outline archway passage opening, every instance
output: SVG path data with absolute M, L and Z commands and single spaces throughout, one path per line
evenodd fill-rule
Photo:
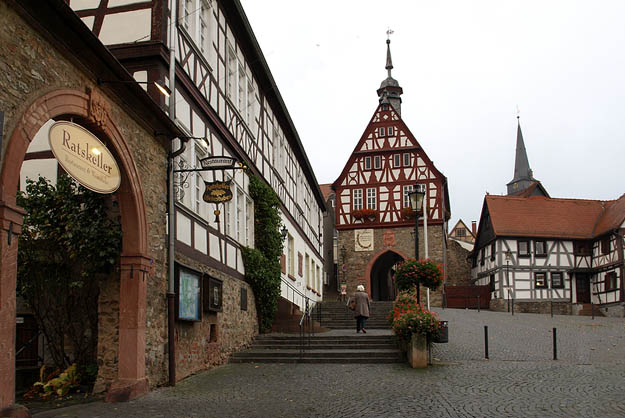
M 375 301 L 391 301 L 395 299 L 396 293 L 394 277 L 396 266 L 404 260 L 400 255 L 392 251 L 388 251 L 378 257 L 371 270 L 371 275 L 370 279 L 371 287 L 371 298 Z

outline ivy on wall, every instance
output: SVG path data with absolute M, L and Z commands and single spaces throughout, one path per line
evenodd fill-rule
M 280 295 L 281 270 L 280 259 L 283 249 L 283 240 L 280 233 L 282 223 L 280 215 L 280 201 L 274 190 L 255 176 L 250 175 L 249 193 L 254 201 L 254 238 L 255 248 L 243 247 L 243 257 L 246 277 L 254 292 L 260 332 L 269 332 L 272 326 L 275 313 L 277 309 L 277 302 Z

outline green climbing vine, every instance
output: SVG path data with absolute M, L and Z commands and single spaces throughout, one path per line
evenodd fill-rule
M 280 232 L 282 224 L 279 207 L 281 202 L 273 189 L 254 176 L 250 175 L 249 193 L 254 201 L 254 238 L 255 248 L 243 248 L 243 256 L 246 277 L 251 285 L 255 295 L 257 313 L 259 318 L 259 326 L 260 332 L 269 332 L 272 326 L 275 313 L 277 309 L 277 302 L 280 295 L 280 288 L 281 272 L 280 259 L 283 249 L 283 242 Z

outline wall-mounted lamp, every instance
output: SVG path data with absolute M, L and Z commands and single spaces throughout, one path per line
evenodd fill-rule
M 286 226 L 283 225 L 280 231 L 281 237 L 283 241 L 285 240 L 288 234 L 288 230 L 287 230 Z
M 132 84 L 132 83 L 149 85 L 149 81 L 138 81 L 132 80 L 134 81 L 116 80 L 104 80 L 97 78 L 97 85 L 108 84 Z M 156 87 L 165 97 L 169 98 L 171 94 L 171 91 L 162 81 L 158 80 L 153 82 Z

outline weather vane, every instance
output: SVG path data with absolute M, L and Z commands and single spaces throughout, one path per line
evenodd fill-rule
M 390 35 L 394 33 L 394 31 L 389 27 L 387 31 L 386 32 L 387 36 L 387 40 L 390 40 Z

